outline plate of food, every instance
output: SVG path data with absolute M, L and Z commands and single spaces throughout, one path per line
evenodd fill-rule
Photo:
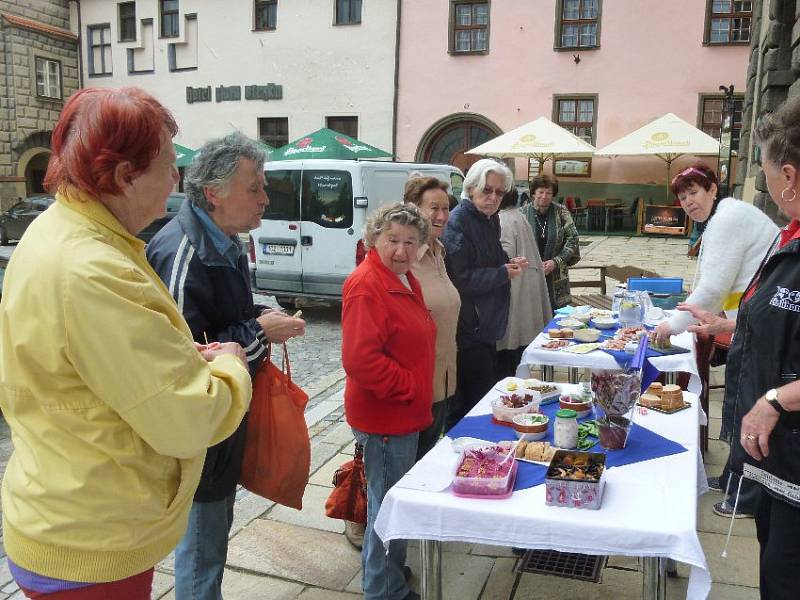
M 573 343 L 569 340 L 565 339 L 555 339 L 542 344 L 539 348 L 546 350 L 556 351 L 564 349 L 569 347 Z
M 576 329 L 586 327 L 586 323 L 576 319 L 569 317 L 557 321 L 557 325 L 562 328 Z
M 552 446 L 548 441 L 519 441 L 516 446 L 515 453 L 515 458 L 521 461 L 534 463 L 548 465 L 559 448 Z
M 515 392 L 519 393 L 527 391 L 531 391 L 538 392 L 543 403 L 554 398 L 558 398 L 561 393 L 561 388 L 556 384 L 542 381 L 532 378 L 526 379 L 515 377 L 507 377 L 495 384 L 494 389 L 506 394 Z
M 592 343 L 584 343 L 572 345 L 568 347 L 563 348 L 563 351 L 576 354 L 586 354 L 600 348 L 601 343 L 596 342 Z
M 575 331 L 573 328 L 568 328 L 553 328 L 549 329 L 545 332 L 545 336 L 550 340 L 557 339 L 573 339 Z

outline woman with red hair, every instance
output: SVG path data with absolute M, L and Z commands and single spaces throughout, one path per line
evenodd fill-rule
M 57 201 L 31 224 L 8 264 L 0 310 L 0 406 L 13 434 L 14 450 L 5 473 L 2 490 L 3 539 L 12 575 L 28 598 L 149 600 L 154 565 L 168 555 L 183 535 L 207 447 L 233 434 L 247 409 L 251 393 L 250 377 L 239 344 L 197 345 L 171 295 L 149 265 L 137 233 L 165 212 L 166 200 L 177 180 L 172 137 L 178 128 L 171 114 L 152 97 L 139 89 L 82 89 L 68 100 L 52 135 L 52 154 L 45 182 Z

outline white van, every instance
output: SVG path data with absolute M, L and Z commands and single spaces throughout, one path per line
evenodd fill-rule
M 435 176 L 449 184 L 457 198 L 460 194 L 464 175 L 456 167 L 445 165 L 391 162 L 319 159 L 269 162 L 264 165 L 270 204 L 265 210 L 260 227 L 250 232 L 250 259 L 255 288 L 275 295 L 282 306 L 292 306 L 296 298 L 341 300 L 343 282 L 363 256 L 364 250 L 361 239 L 367 215 L 381 205 L 402 200 L 405 183 L 412 172 Z

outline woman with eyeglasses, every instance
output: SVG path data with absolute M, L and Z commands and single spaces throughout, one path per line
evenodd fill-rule
M 461 201 L 451 213 L 442 238 L 446 251 L 446 265 L 449 276 L 461 296 L 461 304 L 457 329 L 457 392 L 447 409 L 446 429 L 450 428 L 469 412 L 497 381 L 496 344 L 507 332 L 510 296 L 510 281 L 521 274 L 529 264 L 525 257 L 509 258 L 501 245 L 498 211 L 503 197 L 512 187 L 513 175 L 506 165 L 490 159 L 481 159 L 472 165 L 464 180 Z
M 553 197 L 558 193 L 558 180 L 548 175 L 539 175 L 532 180 L 530 186 L 533 200 L 524 211 L 533 230 L 543 265 L 551 305 L 554 310 L 570 304 L 572 300 L 571 295 L 568 269 L 580 260 L 580 253 L 578 232 L 568 209 L 559 203 L 553 202 Z
M 704 163 L 696 163 L 678 174 L 671 182 L 671 190 L 701 232 L 699 253 L 693 287 L 686 303 L 712 313 L 724 312 L 728 318 L 735 319 L 742 295 L 778 232 L 778 228 L 767 215 L 750 204 L 733 198 L 717 199 L 717 181 L 715 173 Z M 690 311 L 677 311 L 655 329 L 657 342 L 665 343 L 673 335 L 681 333 L 696 322 Z M 758 498 L 757 487 L 751 484 L 744 484 L 736 514 L 740 517 L 753 516 Z M 709 478 L 709 488 L 725 492 L 730 476 L 727 464 L 721 476 Z M 713 511 L 720 516 L 730 516 L 733 512 L 733 501 L 726 498 L 714 505 Z M 737 481 L 735 477 L 731 482 L 731 489 L 736 489 Z

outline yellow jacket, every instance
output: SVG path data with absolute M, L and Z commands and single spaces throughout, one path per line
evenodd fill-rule
M 207 448 L 233 434 L 249 405 L 252 384 L 246 367 L 236 358 L 227 354 L 207 363 L 194 348 L 190 331 L 169 292 L 145 259 L 144 243 L 129 234 L 103 204 L 75 192 L 68 198 L 57 196 L 57 202 L 32 223 L 8 265 L 0 311 L 0 405 L 11 429 L 14 448 L 2 484 L 3 540 L 8 556 L 21 567 L 49 577 L 86 582 L 115 581 L 147 570 L 168 554 L 183 535 Z

